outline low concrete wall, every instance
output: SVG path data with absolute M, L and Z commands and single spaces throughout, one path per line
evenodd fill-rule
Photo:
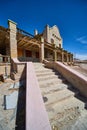
M 86 77 L 78 72 L 72 69 L 60 62 L 50 62 L 44 61 L 44 63 L 45 63 L 47 67 L 53 68 L 60 72 L 72 85 L 78 89 L 83 96 L 87 97 L 87 77 Z
M 14 58 L 12 62 L 13 68 L 11 68 L 15 71 L 17 71 L 17 73 L 20 73 L 20 79 L 23 75 L 24 79 L 26 77 L 26 125 L 25 123 L 26 130 L 51 130 L 51 127 L 49 122 L 47 113 L 45 107 L 42 97 L 38 82 L 34 71 L 33 63 L 31 62 L 20 62 L 16 59 Z M 26 72 L 26 75 L 25 74 Z
M 20 62 L 17 58 L 13 58 L 11 61 L 11 72 L 14 71 L 12 72 L 17 71 L 15 72 L 19 73 L 23 72 L 26 62 Z
M 51 128 L 49 122 L 47 113 L 45 107 L 42 97 L 38 82 L 35 74 L 34 69 L 32 62 L 28 62 L 27 64 L 26 71 L 26 130 L 51 130 Z
M 7 75 L 5 74 L 10 75 L 10 64 L 3 64 L 1 65 L 0 66 L 0 74 L 2 74 Z
M 18 61 L 18 59 L 17 58 L 13 58 L 12 60 L 11 58 L 11 74 L 10 75 L 13 80 L 17 80 L 15 79 L 19 80 L 17 79 L 22 80 L 26 78 L 25 68 L 26 70 L 26 62 L 22 62 Z

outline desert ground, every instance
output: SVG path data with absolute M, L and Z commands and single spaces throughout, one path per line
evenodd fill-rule
M 87 63 L 74 63 L 74 66 L 71 66 L 71 68 L 77 71 L 86 76 L 87 76 Z

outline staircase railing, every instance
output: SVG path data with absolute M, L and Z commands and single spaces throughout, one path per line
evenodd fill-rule
M 81 95 L 82 95 L 87 98 L 87 77 L 73 69 L 67 66 L 60 62 L 50 62 L 46 60 L 43 61 L 43 62 L 47 67 L 55 69 L 57 71 L 62 74 L 65 79 L 69 82 L 76 88 L 80 91 Z
M 0 55 L 0 63 L 10 63 L 10 56 L 4 55 Z
M 28 36 L 32 38 L 35 37 L 33 35 L 19 28 L 17 28 L 17 32 L 22 34 L 26 36 Z
M 33 64 L 32 62 L 28 62 L 27 64 L 26 71 L 26 130 L 51 130 L 50 123 L 49 125 L 48 115 L 47 115 L 43 101 L 40 90 L 36 76 L 34 70 Z
M 22 62 L 24 61 L 25 62 L 33 61 L 34 62 L 39 62 L 39 58 L 26 57 L 18 57 L 18 60 Z

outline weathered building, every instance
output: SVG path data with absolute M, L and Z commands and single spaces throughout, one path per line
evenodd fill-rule
M 73 61 L 73 54 L 63 49 L 62 40 L 58 27 L 55 24 L 53 27 L 49 27 L 49 25 L 47 25 L 42 33 L 43 34 L 38 34 L 38 33 L 37 29 L 34 36 L 18 28 L 16 23 L 10 20 L 8 20 L 8 23 L 9 27 L 7 29 L 3 27 L 0 27 L 0 54 L 3 55 L 7 55 L 11 57 L 12 58 L 17 58 L 21 61 L 41 61 L 41 62 L 45 59 L 52 61 L 59 61 L 63 62 L 72 63 Z

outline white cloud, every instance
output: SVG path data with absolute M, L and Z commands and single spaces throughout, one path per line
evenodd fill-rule
M 87 36 L 83 36 L 78 38 L 75 40 L 83 44 L 87 44 Z
M 82 60 L 87 60 L 87 54 L 77 54 L 76 53 L 75 58 Z

